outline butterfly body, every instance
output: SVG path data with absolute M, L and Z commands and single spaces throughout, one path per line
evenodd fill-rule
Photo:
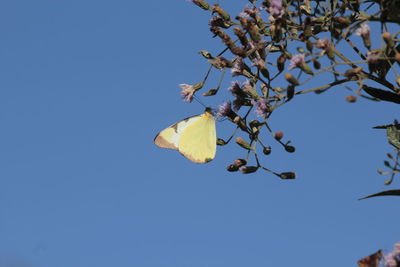
M 211 111 L 208 107 L 205 112 L 202 114 L 190 117 L 180 121 L 163 130 L 155 137 L 154 142 L 159 147 L 177 150 L 184 156 L 195 163 L 206 163 L 210 161 L 215 157 L 216 151 L 216 134 L 215 119 Z

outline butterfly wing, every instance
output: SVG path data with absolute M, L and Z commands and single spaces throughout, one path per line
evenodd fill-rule
M 183 154 L 187 158 L 192 161 L 196 163 L 206 163 L 214 159 L 216 152 L 216 132 L 215 121 L 214 116 L 210 113 L 206 111 L 204 114 L 199 115 L 197 119 L 189 122 L 182 131 L 178 139 L 178 148 L 179 152 Z
M 200 119 L 201 114 L 196 116 L 190 117 L 182 120 L 170 126 L 158 133 L 154 139 L 154 143 L 158 146 L 164 148 L 166 148 L 178 150 L 178 144 L 179 138 L 185 128 L 190 124 Z

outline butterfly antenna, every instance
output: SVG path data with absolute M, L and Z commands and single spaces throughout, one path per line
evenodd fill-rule
M 206 108 L 206 104 L 205 106 L 196 96 L 194 96 L 194 100 L 195 100 L 199 103 L 205 108 Z

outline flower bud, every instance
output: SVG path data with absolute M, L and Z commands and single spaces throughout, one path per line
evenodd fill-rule
M 232 164 L 227 166 L 227 171 L 231 172 L 235 172 L 239 170 L 240 169 L 236 166 Z
M 394 41 L 392 37 L 390 32 L 384 32 L 382 35 L 382 37 L 386 43 L 389 47 L 393 47 L 394 45 Z
M 233 165 L 239 168 L 240 167 L 247 164 L 247 161 L 244 159 L 242 159 L 238 158 L 240 159 L 235 159 Z
M 279 173 L 279 177 L 282 179 L 295 179 L 296 177 L 296 173 L 294 172 L 284 172 L 280 174 Z
M 299 85 L 299 82 L 298 81 L 291 73 L 287 72 L 284 76 L 286 80 L 295 86 Z
M 285 148 L 286 151 L 290 153 L 294 153 L 295 151 L 295 147 L 294 146 L 286 145 Z
M 263 152 L 266 156 L 267 155 L 271 154 L 272 150 L 270 146 L 269 147 L 265 147 L 263 148 Z
M 357 98 L 355 96 L 351 95 L 350 95 L 345 98 L 347 102 L 352 103 L 356 102 L 357 100 Z
M 259 167 L 253 166 L 243 166 L 239 168 L 239 171 L 243 173 L 243 174 L 247 174 L 256 172 L 258 168 Z
M 244 140 L 243 138 L 239 137 L 238 136 L 235 140 L 238 145 L 247 150 L 251 150 L 252 149 L 249 143 Z
M 399 64 L 400 62 L 400 53 L 396 53 L 394 59 L 395 57 L 395 59 Z
M 283 138 L 284 133 L 281 131 L 279 131 L 274 134 L 274 138 L 279 141 L 280 140 Z

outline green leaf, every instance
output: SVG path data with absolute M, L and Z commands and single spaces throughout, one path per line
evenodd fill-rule
M 363 197 L 358 200 L 360 200 L 373 197 L 380 196 L 400 196 L 400 189 L 396 189 L 394 190 L 390 190 L 384 191 L 374 194 Z
M 366 85 L 362 86 L 363 90 L 371 96 L 381 100 L 383 101 L 387 101 L 395 103 L 400 104 L 400 95 L 392 92 L 376 88 L 370 87 Z
M 395 148 L 400 149 L 400 133 L 395 126 L 391 126 L 387 128 L 387 136 L 389 143 L 395 147 Z

